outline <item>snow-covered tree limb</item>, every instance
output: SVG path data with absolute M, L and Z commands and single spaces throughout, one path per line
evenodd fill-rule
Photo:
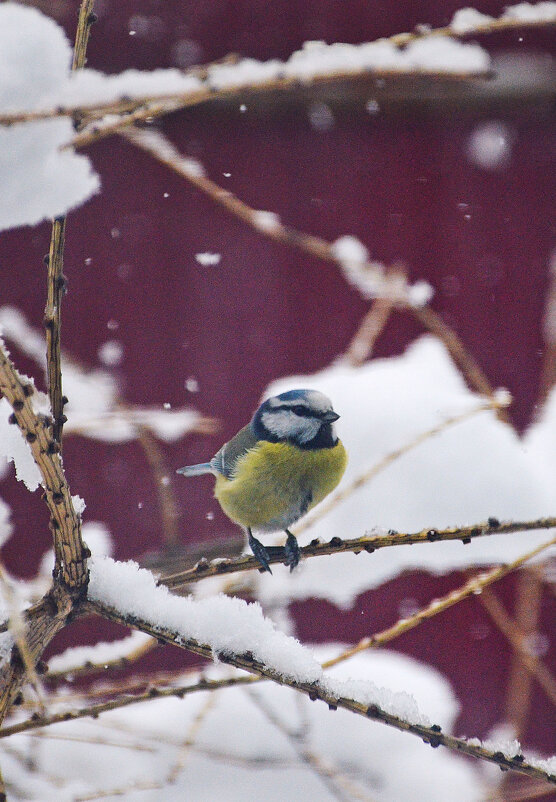
M 207 599 L 200 602 L 169 596 L 164 588 L 155 588 L 147 572 L 131 565 L 106 561 L 93 567 L 90 598 L 82 611 L 95 613 L 125 625 L 139 629 L 166 643 L 186 649 L 206 658 L 219 660 L 307 695 L 313 701 L 324 701 L 332 711 L 341 708 L 417 736 L 434 747 L 442 746 L 485 761 L 556 784 L 556 775 L 551 762 L 528 759 L 520 752 L 510 754 L 487 748 L 477 739 L 459 738 L 443 733 L 439 726 L 429 723 L 405 694 L 386 694 L 371 683 L 335 680 L 325 675 L 320 667 L 297 642 L 269 629 L 269 623 L 258 618 L 256 608 L 233 599 Z M 271 654 L 281 663 L 279 667 L 273 664 Z M 222 615 L 224 605 L 228 608 L 229 617 Z M 234 626 L 245 616 L 244 626 Z

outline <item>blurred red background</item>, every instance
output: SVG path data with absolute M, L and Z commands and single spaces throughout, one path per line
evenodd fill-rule
M 274 211 L 290 226 L 332 240 L 346 233 L 358 236 L 378 260 L 405 262 L 413 279 L 426 278 L 436 289 L 433 305 L 455 329 L 495 386 L 507 386 L 513 394 L 512 420 L 522 430 L 535 415 L 544 350 L 541 321 L 549 280 L 548 267 L 555 244 L 556 111 L 553 101 L 465 105 L 459 111 L 449 104 L 420 103 L 418 97 L 374 113 L 352 99 L 332 104 L 330 125 L 317 125 L 307 102 L 283 99 L 274 106 L 257 102 L 186 110 L 165 118 L 164 129 L 183 153 L 199 158 L 212 178 L 256 208 Z M 206 459 L 248 419 L 267 383 L 275 377 L 318 370 L 344 352 L 368 306 L 334 267 L 263 239 L 178 178 L 124 141 L 114 137 L 87 150 L 102 181 L 102 193 L 68 216 L 65 263 L 69 289 L 62 310 L 62 348 L 89 367 L 99 364 L 98 350 L 106 341 L 117 340 L 124 348 L 123 362 L 115 368 L 124 400 L 139 404 L 190 404 L 223 423 L 217 436 L 197 435 L 164 448 L 170 476 L 178 465 Z M 358 42 L 413 29 L 417 23 L 445 26 L 458 6 L 456 2 L 271 1 L 178 3 L 143 0 L 102 0 L 90 42 L 88 66 L 107 72 L 205 63 L 233 52 L 261 59 L 284 58 L 308 39 Z M 511 650 L 477 601 L 470 600 L 395 641 L 395 648 L 437 666 L 449 677 L 463 705 L 457 732 L 482 736 L 504 718 Z M 138 444 L 115 446 L 70 436 L 64 442 L 64 462 L 72 490 L 87 500 L 86 520 L 104 520 L 115 538 L 117 558 L 135 557 L 161 544 L 160 512 L 153 478 Z M 339 640 L 354 641 L 396 621 L 406 597 L 423 604 L 462 583 L 463 575 L 436 576 L 406 575 L 359 599 L 353 611 L 341 612 L 321 601 L 294 605 L 299 637 L 305 641 L 328 639 L 332 630 Z M 49 248 L 50 225 L 5 233 L 0 240 L 0 303 L 17 305 L 38 328 L 43 316 L 46 277 L 42 258 Z M 46 507 L 10 478 L 2 483 L 2 494 L 12 506 L 16 532 L 4 550 L 6 563 L 19 576 L 32 576 L 49 543 Z M 179 528 L 184 544 L 236 531 L 211 497 L 210 482 L 174 483 L 181 513 Z M 482 170 L 465 157 L 470 134 L 484 120 L 504 121 L 514 143 L 506 169 Z M 494 34 L 483 41 L 492 53 L 555 53 L 553 31 Z M 553 710 L 535 685 L 525 743 L 548 753 L 556 751 Z M 399 353 L 421 330 L 407 314 L 394 314 L 376 347 L 378 357 Z M 59 2 L 50 8 L 73 40 L 78 3 Z M 554 597 L 544 594 L 539 630 L 553 634 Z M 55 650 L 90 634 L 90 626 L 74 625 L 55 641 Z M 194 259 L 197 252 L 221 253 L 220 265 L 204 268 Z M 512 576 L 501 585 L 510 611 L 517 579 Z M 502 2 L 480 2 L 481 12 L 500 14 Z M 148 660 L 183 660 L 165 648 Z M 13 348 L 18 365 L 36 374 L 36 370 Z M 554 639 L 544 660 L 556 668 Z M 117 630 L 103 622 L 98 633 L 112 638 Z

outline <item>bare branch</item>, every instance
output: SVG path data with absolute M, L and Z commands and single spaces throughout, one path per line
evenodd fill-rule
M 497 567 L 472 577 L 459 588 L 438 599 L 434 600 L 428 605 L 407 618 L 401 619 L 392 626 L 369 637 L 364 638 L 355 646 L 346 650 L 338 656 L 327 661 L 323 664 L 323 668 L 328 668 L 346 660 L 359 653 L 368 649 L 383 645 L 440 613 L 472 595 L 481 594 L 486 587 L 500 580 L 509 573 L 521 567 L 529 560 L 556 543 L 556 537 L 549 541 L 522 555 L 511 563 Z
M 72 70 L 76 70 L 84 67 L 86 62 L 86 51 L 92 25 L 96 22 L 96 16 L 93 12 L 94 4 L 94 0 L 82 0 L 80 7 L 74 47 L 74 51 L 72 65 Z
M 494 592 L 490 589 L 482 593 L 479 598 L 481 603 L 499 629 L 511 645 L 517 658 L 516 662 L 520 665 L 522 675 L 524 666 L 529 676 L 535 678 L 551 702 L 556 708 L 556 680 L 546 666 L 533 654 L 526 647 L 523 635 L 516 621 L 513 621 Z M 507 720 L 513 724 L 516 737 L 519 737 L 519 731 L 516 725 L 521 724 L 520 729 L 523 733 L 523 724 L 526 717 L 526 711 L 522 711 L 519 704 L 520 712 L 524 713 L 519 720 L 514 709 L 509 709 Z M 528 688 L 527 699 L 527 707 L 529 706 L 531 693 Z M 515 682 L 509 685 L 509 690 L 515 690 Z M 508 703 L 510 700 L 510 693 L 508 693 Z M 514 670 L 517 675 L 517 665 Z
M 33 409 L 32 402 L 34 387 L 32 383 L 23 381 L 0 343 L 0 393 L 4 395 L 12 407 L 13 413 L 10 419 L 13 424 L 17 424 L 29 446 L 41 473 L 45 500 L 50 512 L 50 525 L 53 535 L 56 560 L 56 575 L 68 588 L 79 589 L 85 587 L 88 577 L 85 562 L 87 555 L 81 538 L 81 521 L 75 510 L 63 469 L 58 445 L 51 437 L 49 429 L 50 420 L 36 414 Z
M 170 141 L 161 134 L 150 131 L 133 130 L 125 133 L 126 138 L 183 177 L 207 195 L 214 201 L 245 222 L 261 234 L 279 243 L 294 247 L 317 258 L 337 264 L 342 270 L 344 265 L 332 243 L 321 238 L 298 231 L 282 224 L 277 216 L 272 217 L 272 226 L 261 222 L 260 213 L 207 177 L 199 164 L 181 156 Z M 359 266 L 374 276 L 376 287 L 375 296 L 391 300 L 392 304 L 413 314 L 422 325 L 442 341 L 470 387 L 490 398 L 494 398 L 494 390 L 477 362 L 468 352 L 457 334 L 428 306 L 421 307 L 410 302 L 408 287 L 393 280 L 397 275 L 378 263 L 368 262 Z M 498 415 L 502 420 L 507 421 L 505 410 L 499 410 Z M 386 273 L 386 277 L 380 278 L 380 272 Z
M 61 355 L 60 349 L 61 303 L 65 288 L 65 279 L 63 272 L 66 216 L 53 220 L 48 260 L 47 299 L 44 317 L 44 323 L 46 330 L 48 389 L 53 419 L 52 429 L 54 438 L 61 447 L 63 425 L 66 420 L 63 411 L 65 401 L 62 392 Z M 91 26 L 96 19 L 93 13 L 94 0 L 81 0 L 72 65 L 72 71 L 82 68 L 86 60 L 86 50 Z
M 61 447 L 63 425 L 66 419 L 63 413 L 64 399 L 62 392 L 61 358 L 60 341 L 61 319 L 61 304 L 65 289 L 65 278 L 63 274 L 63 260 L 65 240 L 65 231 L 66 217 L 55 219 L 52 225 L 50 248 L 48 258 L 47 299 L 44 316 L 44 322 L 46 333 L 48 389 L 53 420 L 52 429 L 54 439 Z
M 15 734 L 45 727 L 55 724 L 83 718 L 91 718 L 96 719 L 102 713 L 157 699 L 170 697 L 181 698 L 196 692 L 211 691 L 236 685 L 253 683 L 258 678 L 250 676 L 238 676 L 217 680 L 202 680 L 196 684 L 166 688 L 151 687 L 143 693 L 135 694 L 127 694 L 109 701 L 72 710 L 68 710 L 49 715 L 37 716 L 15 724 L 0 729 L 0 738 L 4 738 Z
M 358 554 L 363 551 L 371 554 L 380 548 L 458 540 L 467 545 L 475 538 L 541 529 L 548 529 L 556 527 L 556 516 L 525 522 L 513 522 L 501 523 L 495 519 L 491 519 L 487 522 L 463 527 L 453 527 L 442 530 L 436 529 L 426 529 L 413 533 L 404 533 L 392 532 L 382 535 L 366 535 L 362 537 L 343 540 L 339 537 L 333 537 L 327 544 L 315 540 L 300 549 L 302 558 L 322 556 L 347 552 Z M 255 556 L 245 555 L 235 559 L 207 561 L 200 560 L 193 568 L 159 579 L 159 584 L 165 585 L 171 589 L 211 576 L 261 568 Z M 269 563 L 279 563 L 284 561 L 284 555 L 271 553 Z M 553 541 L 541 547 L 546 549 Z

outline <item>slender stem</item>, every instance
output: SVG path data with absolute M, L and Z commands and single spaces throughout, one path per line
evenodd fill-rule
M 455 527 L 442 530 L 430 529 L 412 533 L 389 532 L 383 535 L 367 535 L 359 538 L 343 539 L 337 536 L 325 543 L 315 540 L 300 549 L 302 558 L 322 556 L 339 553 L 352 552 L 357 554 L 364 551 L 370 554 L 382 548 L 406 545 L 421 544 L 459 540 L 466 544 L 479 537 L 507 534 L 538 529 L 556 528 L 556 516 L 525 522 L 516 522 L 500 523 L 491 518 L 490 522 L 461 527 Z M 161 578 L 158 583 L 173 588 L 211 576 L 261 568 L 255 556 L 245 555 L 238 558 L 208 562 L 201 560 L 193 568 Z M 284 562 L 284 555 L 272 554 L 268 558 L 271 564 Z M 541 547 L 545 548 L 554 541 Z
M 61 355 L 60 345 L 61 325 L 61 304 L 65 289 L 65 280 L 63 273 L 66 217 L 54 219 L 52 226 L 50 249 L 48 259 L 47 298 L 44 317 L 44 323 L 46 331 L 47 357 L 48 389 L 53 420 L 52 429 L 54 439 L 61 446 L 63 425 L 66 419 L 63 414 L 64 400 L 62 392 Z
M 413 629 L 422 623 L 472 595 L 482 593 L 486 587 L 500 580 L 509 573 L 515 570 L 540 553 L 556 543 L 556 538 L 553 538 L 506 565 L 496 567 L 487 572 L 476 575 L 466 582 L 459 588 L 432 602 L 408 618 L 401 619 L 390 627 L 369 637 L 363 638 L 359 643 L 323 664 L 323 668 L 328 668 L 346 660 L 359 653 L 368 649 L 383 645 L 404 633 Z
M 66 286 L 63 273 L 66 217 L 62 216 L 53 220 L 48 261 L 47 296 L 44 318 L 44 322 L 46 330 L 48 390 L 53 419 L 52 430 L 54 439 L 61 447 L 63 425 L 66 419 L 63 413 L 64 399 L 62 389 L 61 355 L 60 346 L 61 322 L 61 305 Z M 72 65 L 72 71 L 80 69 L 84 66 L 86 59 L 86 52 L 91 26 L 96 18 L 93 12 L 94 0 L 82 0 L 79 13 Z

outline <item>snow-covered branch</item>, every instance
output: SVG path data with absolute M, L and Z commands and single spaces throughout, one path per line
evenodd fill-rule
M 264 618 L 258 605 L 223 596 L 196 601 L 171 595 L 165 588 L 157 587 L 151 574 L 133 563 L 118 563 L 106 558 L 92 562 L 87 609 L 125 625 L 137 628 L 165 642 L 242 669 L 305 694 L 311 699 L 325 702 L 331 711 L 341 708 L 417 736 L 434 747 L 443 745 L 450 749 L 556 784 L 556 759 L 545 761 L 525 758 L 521 752 L 509 752 L 485 747 L 478 739 L 457 738 L 442 732 L 441 727 L 431 723 L 418 709 L 412 697 L 405 693 L 395 693 L 365 681 L 338 680 L 326 675 L 311 653 L 297 641 L 276 630 L 271 622 Z

